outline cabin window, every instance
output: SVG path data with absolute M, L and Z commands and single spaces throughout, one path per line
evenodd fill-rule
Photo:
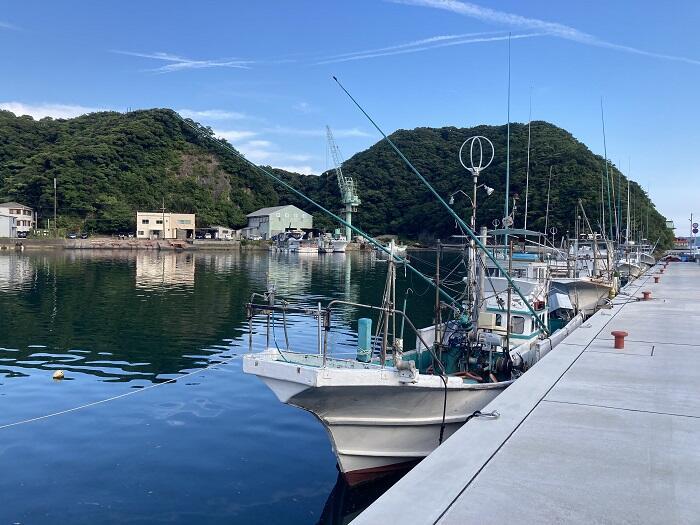
M 502 326 L 502 315 L 500 314 L 496 314 L 495 317 L 495 325 L 498 326 Z
M 514 334 L 523 334 L 525 327 L 525 321 L 524 317 L 520 316 L 513 316 L 511 319 L 511 325 L 510 332 Z

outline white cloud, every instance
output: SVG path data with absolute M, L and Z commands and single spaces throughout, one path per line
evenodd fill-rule
M 378 57 L 388 56 L 418 52 L 451 46 L 508 40 L 509 38 L 516 39 L 542 36 L 546 33 L 527 33 L 513 35 L 487 36 L 463 38 L 459 36 L 437 36 L 404 44 L 360 52 L 352 53 L 329 58 L 316 63 L 318 65 L 359 60 Z M 420 43 L 425 43 L 425 45 L 420 45 Z
M 0 21 L 0 28 L 7 29 L 15 30 L 18 29 L 17 27 L 13 25 L 3 21 Z
M 305 114 L 312 113 L 318 111 L 316 107 L 309 103 L 304 101 L 293 104 L 292 109 Z
M 245 130 L 221 130 L 215 129 L 214 132 L 215 136 L 225 139 L 230 142 L 233 143 L 237 141 L 250 138 L 259 134 L 255 131 Z
M 316 137 L 325 137 L 326 133 L 325 128 L 297 128 L 282 126 L 274 126 L 276 127 L 265 128 L 263 131 L 267 133 L 276 134 L 295 136 Z M 346 129 L 333 129 L 333 135 L 338 138 L 359 137 L 372 137 L 373 135 L 357 128 L 350 128 Z
M 523 16 L 511 13 L 500 11 L 485 7 L 469 2 L 464 2 L 456 0 L 387 0 L 394 3 L 413 5 L 439 9 L 487 22 L 491 22 L 513 27 L 518 27 L 545 33 L 549 35 L 573 41 L 587 45 L 612 49 L 661 59 L 684 62 L 695 65 L 700 65 L 700 60 L 684 57 L 651 52 L 628 46 L 611 43 L 567 25 Z
M 243 113 L 218 109 L 195 110 L 183 108 L 176 111 L 185 118 L 189 118 L 194 120 L 198 119 L 221 120 L 238 120 L 245 119 L 248 117 Z
M 115 50 L 114 53 L 131 56 L 167 62 L 167 64 L 151 70 L 155 72 L 167 73 L 191 69 L 224 68 L 251 69 L 250 68 L 254 61 L 242 59 L 193 59 L 163 52 L 149 53 L 132 52 Z
M 275 168 L 281 169 L 286 171 L 310 175 L 317 173 L 311 166 L 305 165 L 276 165 Z
M 36 119 L 40 119 L 46 117 L 50 117 L 60 119 L 67 119 L 76 117 L 84 114 L 102 111 L 110 111 L 105 108 L 88 107 L 79 105 L 74 105 L 50 103 L 28 104 L 16 101 L 0 102 L 0 109 L 10 111 L 19 116 L 24 115 L 29 115 Z

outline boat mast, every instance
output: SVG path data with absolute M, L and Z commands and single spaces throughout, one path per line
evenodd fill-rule
M 549 215 L 550 199 L 551 182 L 552 170 L 553 167 L 550 165 L 548 181 L 547 201 L 546 205 L 545 228 L 544 233 L 545 231 L 545 235 L 547 234 L 548 222 Z
M 510 101 L 511 79 L 511 35 L 509 32 L 508 43 L 508 77 L 507 100 L 507 126 L 506 171 L 505 196 L 504 207 L 504 228 L 506 232 L 504 236 L 504 246 L 507 246 L 508 242 L 508 238 L 507 229 L 511 226 L 507 224 L 509 213 L 509 193 L 510 171 Z
M 610 179 L 608 169 L 607 148 L 606 143 L 605 124 L 604 120 L 603 103 L 603 99 L 601 96 L 601 117 L 602 123 L 603 133 L 605 164 L 605 175 L 607 186 L 607 194 L 608 212 L 608 216 L 611 218 L 612 214 L 610 198 Z M 612 218 L 609 221 L 609 238 L 612 239 Z
M 528 205 L 529 183 L 530 160 L 531 138 L 531 125 L 532 103 L 532 86 L 530 87 L 529 108 L 528 131 L 527 160 L 526 169 L 526 188 L 525 193 L 524 216 L 524 224 L 523 228 L 527 230 Z

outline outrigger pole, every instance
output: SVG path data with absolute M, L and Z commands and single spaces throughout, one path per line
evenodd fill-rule
M 437 289 L 442 297 L 459 310 L 463 310 L 462 306 L 451 296 L 441 288 L 431 279 L 411 265 L 408 260 L 393 253 L 371 236 L 321 205 L 269 171 L 261 167 L 250 161 L 243 155 L 227 143 L 216 139 L 199 129 L 194 125 L 183 118 L 177 113 L 175 113 L 185 125 L 186 125 L 202 138 L 210 140 L 226 150 L 256 170 L 262 173 L 295 194 L 314 206 L 365 239 L 379 249 L 386 253 L 395 260 L 402 264 L 425 282 Z
M 393 142 L 368 114 L 335 76 L 332 77 L 349 98 L 371 123 L 410 169 L 435 197 L 438 201 L 458 223 L 462 229 L 489 258 L 506 278 L 509 284 L 516 291 L 517 295 L 521 298 L 531 314 L 545 334 L 549 335 L 550 331 L 529 302 L 524 296 L 513 280 L 509 273 L 503 268 L 496 258 L 485 246 L 478 237 L 465 222 L 448 204 L 425 178 L 405 156 Z

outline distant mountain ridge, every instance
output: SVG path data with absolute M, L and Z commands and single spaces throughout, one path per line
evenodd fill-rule
M 285 203 L 293 203 L 315 214 L 317 223 L 330 228 L 334 225 L 310 206 L 218 145 L 209 128 L 199 128 L 213 137 L 208 140 L 193 132 L 171 109 L 153 109 L 127 113 L 105 112 L 88 114 L 70 120 L 34 119 L 0 110 L 0 197 L 24 202 L 37 210 L 41 218 L 53 215 L 53 177 L 58 178 L 58 212 L 64 226 L 75 224 L 96 231 L 133 229 L 134 211 L 164 207 L 177 211 L 197 213 L 199 225 L 222 224 L 237 227 L 245 225 L 245 215 L 255 209 Z M 346 160 L 342 169 L 356 180 L 363 203 L 354 217 L 355 223 L 370 233 L 393 233 L 408 237 L 447 237 L 458 232 L 453 222 L 384 140 Z M 596 227 L 600 213 L 601 174 L 605 168 L 604 161 L 566 131 L 551 124 L 541 121 L 533 122 L 528 207 L 528 229 L 544 229 L 548 172 L 552 168 L 549 226 L 556 228 L 559 235 L 573 231 L 578 199 L 582 201 L 590 222 Z M 503 217 L 506 158 L 506 126 L 481 126 L 470 128 L 422 128 L 395 131 L 390 137 L 445 198 L 457 190 L 471 190 L 471 178 L 458 161 L 458 149 L 464 140 L 476 134 L 489 137 L 495 145 L 495 160 L 483 173 L 480 181 L 495 189 L 493 195 L 479 194 L 478 224 L 492 227 L 492 221 Z M 511 124 L 511 196 L 518 195 L 514 224 L 520 228 L 523 224 L 527 137 L 527 125 Z M 275 169 L 275 173 L 320 203 L 336 211 L 340 209 L 339 193 L 332 169 L 318 176 L 297 174 Z M 636 225 L 646 227 L 648 209 L 649 238 L 670 242 L 671 233 L 639 184 L 630 183 Z M 470 214 L 468 199 L 457 194 L 455 208 L 463 216 Z M 620 172 L 610 165 L 616 194 Z M 626 178 L 622 177 L 622 187 L 626 201 Z

